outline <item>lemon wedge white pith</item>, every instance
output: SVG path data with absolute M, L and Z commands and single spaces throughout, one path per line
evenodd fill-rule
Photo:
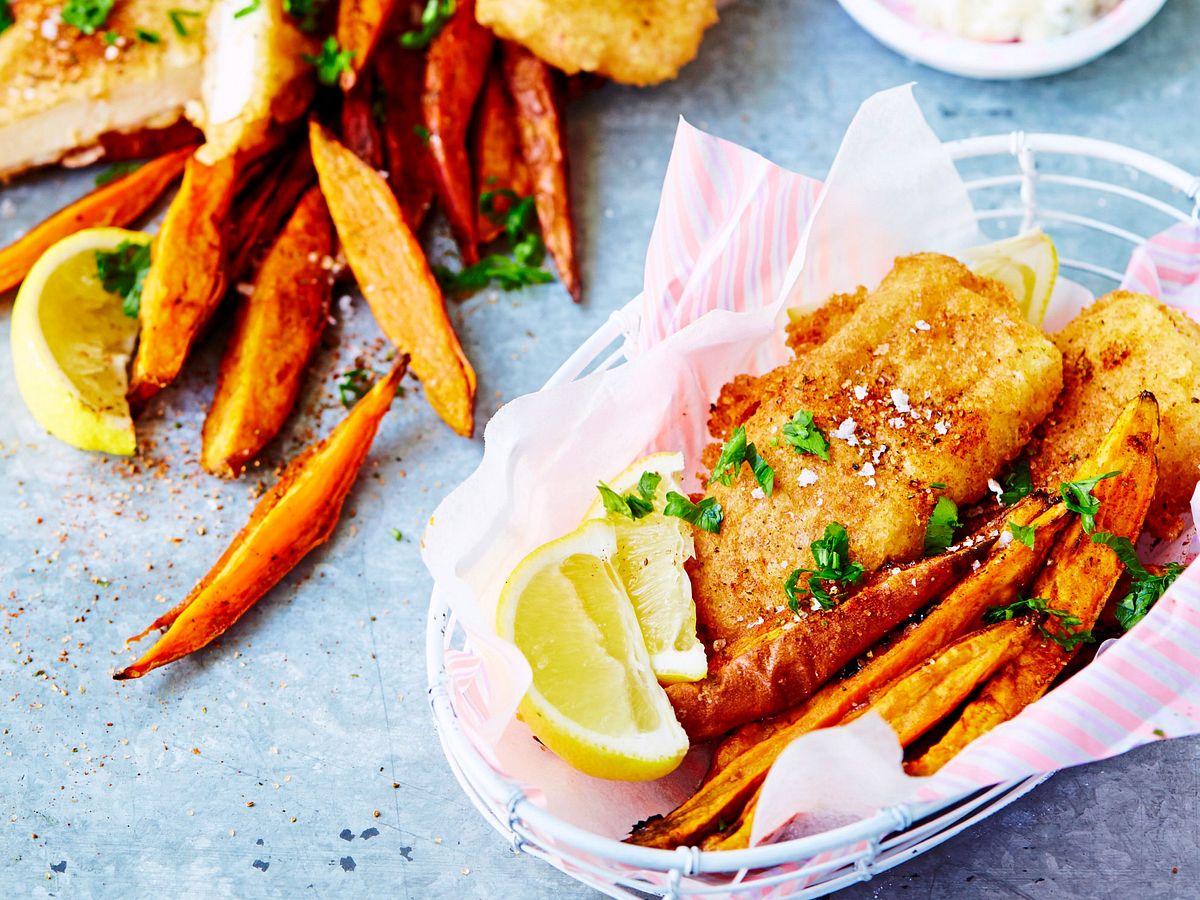
M 117 228 L 94 228 L 81 231 L 52 245 L 31 269 L 20 287 L 12 312 L 11 347 L 18 388 L 33 417 L 54 436 L 77 448 L 130 456 L 137 450 L 134 428 L 126 399 L 127 365 L 136 338 L 138 321 L 122 312 L 122 298 L 105 290 L 97 272 L 96 251 L 113 251 L 124 241 L 143 244 L 150 240 L 148 235 Z
M 1057 279 L 1058 269 L 1057 251 L 1052 239 L 1039 228 L 1017 236 L 964 251 L 961 258 L 977 274 L 996 279 L 1007 287 L 1020 307 L 1027 321 L 1036 326 L 1041 326 Z
M 688 740 L 654 674 L 633 607 L 611 563 L 617 544 L 612 526 L 603 520 L 588 521 L 569 535 L 539 547 L 516 568 L 503 589 L 497 615 L 498 633 L 519 648 L 531 666 L 533 680 L 520 706 L 521 716 L 540 740 L 574 767 L 595 777 L 633 781 L 657 779 L 675 769 L 688 750 Z

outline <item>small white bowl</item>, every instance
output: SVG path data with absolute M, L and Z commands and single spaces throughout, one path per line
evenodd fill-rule
M 865 30 L 886 46 L 913 60 L 943 71 L 969 78 L 1010 80 L 1046 76 L 1074 69 L 1099 57 L 1128 39 L 1152 19 L 1164 5 L 1165 0 L 1125 0 L 1104 17 L 1080 30 L 1061 37 L 1033 42 L 988 42 L 969 39 L 938 30 L 920 23 L 910 5 L 902 0 L 839 0 L 840 5 Z

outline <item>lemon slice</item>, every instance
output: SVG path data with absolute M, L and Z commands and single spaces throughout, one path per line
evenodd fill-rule
M 145 245 L 150 236 L 118 228 L 84 229 L 52 245 L 32 267 L 22 283 L 12 311 L 11 346 L 18 388 L 31 414 L 52 435 L 77 448 L 130 456 L 137 450 L 134 428 L 126 398 L 128 362 L 136 340 L 138 321 L 122 312 L 122 297 L 104 290 L 97 268 L 96 252 L 116 250 L 123 241 Z
M 676 768 L 686 753 L 689 743 L 664 691 L 655 678 L 633 606 L 610 562 L 617 550 L 614 530 L 606 521 L 586 521 L 577 531 L 540 547 L 523 560 L 504 585 L 496 618 L 499 635 L 515 644 L 530 664 L 533 681 L 520 706 L 521 717 L 544 744 L 578 770 L 600 778 L 636 781 L 657 779 Z
M 962 260 L 977 274 L 996 279 L 1006 286 L 1016 301 L 1027 321 L 1036 326 L 1041 325 L 1056 282 L 1058 271 L 1058 255 L 1052 239 L 1039 228 L 1021 235 L 967 250 L 962 255 Z
M 658 453 L 636 461 L 607 485 L 622 496 L 636 491 L 642 474 L 648 471 L 661 477 L 654 496 L 654 512 L 636 520 L 606 510 L 598 494 L 587 514 L 587 519 L 604 518 L 613 526 L 618 546 L 613 563 L 633 603 L 655 674 L 662 683 L 701 680 L 708 674 L 704 647 L 696 637 L 696 612 L 689 578 L 684 568 L 685 561 L 695 555 L 691 528 L 681 519 L 662 515 L 668 491 L 683 492 L 679 476 L 683 468 L 683 456 L 678 453 Z

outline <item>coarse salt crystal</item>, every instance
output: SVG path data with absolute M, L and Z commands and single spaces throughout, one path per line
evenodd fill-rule
M 1011 532 L 1007 530 L 1000 534 L 997 543 L 998 548 L 1002 549 L 1008 546 L 1013 541 L 1013 536 Z
M 865 400 L 868 394 L 868 391 L 865 385 L 859 385 L 854 387 L 854 394 L 856 399 L 860 401 Z
M 104 58 L 108 61 L 112 61 L 116 60 L 119 54 L 119 50 L 117 46 L 109 45 L 104 49 Z
M 949 432 L 949 427 L 945 421 L 942 420 L 934 424 L 935 431 L 940 435 L 945 435 Z
M 860 469 L 858 473 L 860 476 L 868 478 L 876 473 L 875 466 L 870 462 L 866 462 Z
M 975 560 L 972 564 L 972 571 L 976 571 L 980 568 L 981 564 L 981 560 Z
M 812 469 L 803 468 L 797 478 L 797 482 L 800 487 L 806 487 L 816 483 L 818 479 L 817 474 Z
M 906 392 L 897 388 L 890 391 L 890 398 L 893 405 L 899 413 L 910 412 L 909 398 Z
M 751 495 L 754 499 L 759 500 L 765 499 L 765 493 L 761 487 L 756 487 L 751 491 Z
M 906 420 L 901 417 L 895 417 L 888 420 L 888 424 L 895 429 L 902 429 L 906 427 Z
M 915 329 L 922 331 L 927 331 L 931 330 L 931 325 L 924 320 L 917 320 L 915 323 Z
M 858 440 L 855 435 L 857 424 L 852 418 L 845 418 L 831 434 L 832 437 L 842 440 L 852 446 L 858 446 Z

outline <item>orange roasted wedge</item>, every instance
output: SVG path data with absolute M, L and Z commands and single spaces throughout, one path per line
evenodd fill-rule
M 396 0 L 339 0 L 337 16 L 336 38 L 341 49 L 351 54 L 348 66 L 339 74 L 339 85 L 345 93 L 356 87 L 361 74 L 366 68 L 391 16 Z
M 480 208 L 477 219 L 478 241 L 485 245 L 504 232 L 503 215 L 512 205 L 511 198 L 504 196 L 503 192 L 511 192 L 521 198 L 530 192 L 529 173 L 522 155 L 514 109 L 498 66 L 492 66 L 478 105 L 472 137 L 471 154 L 475 169 L 475 182 L 480 192 L 481 201 L 486 194 L 491 196 L 490 212 Z
M 375 64 L 375 76 L 384 100 L 383 140 L 389 180 L 405 219 L 413 231 L 418 230 L 430 208 L 435 194 L 437 177 L 428 144 L 421 99 L 426 62 L 424 53 L 401 48 L 390 48 L 388 53 L 379 55 Z

